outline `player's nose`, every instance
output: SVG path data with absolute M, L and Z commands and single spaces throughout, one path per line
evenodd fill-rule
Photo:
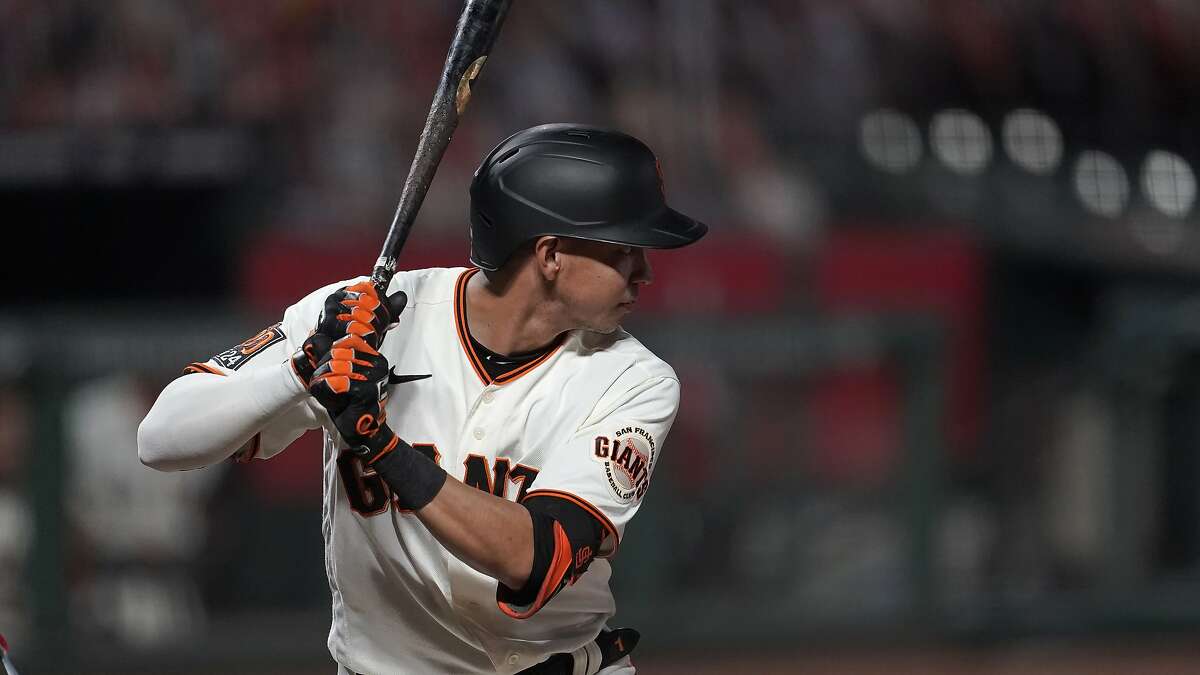
M 633 255 L 633 270 L 630 279 L 631 283 L 635 284 L 646 285 L 652 283 L 654 276 L 651 265 L 647 256 L 646 249 L 642 248 L 635 248 Z

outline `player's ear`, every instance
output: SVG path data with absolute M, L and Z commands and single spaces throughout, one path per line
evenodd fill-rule
M 561 267 L 562 241 L 558 236 L 543 236 L 536 239 L 533 255 L 535 264 L 542 277 L 547 280 L 554 280 L 557 276 Z

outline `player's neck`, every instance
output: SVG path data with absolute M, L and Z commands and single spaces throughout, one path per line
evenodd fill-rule
M 547 296 L 543 287 L 532 274 L 517 274 L 501 283 L 492 282 L 483 274 L 476 274 L 468 281 L 465 301 L 467 320 L 471 336 L 493 352 L 505 355 L 529 353 L 549 345 L 558 335 L 571 328 L 566 321 L 566 314 L 561 303 Z

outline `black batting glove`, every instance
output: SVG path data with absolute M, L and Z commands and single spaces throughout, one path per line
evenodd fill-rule
M 529 668 L 519 671 L 518 675 L 571 675 L 578 673 L 593 675 L 631 653 L 640 639 L 640 633 L 634 629 L 618 628 L 613 630 L 603 629 L 591 645 L 571 653 L 562 653 L 554 654 L 544 661 Z
M 333 343 L 333 338 L 319 332 L 315 332 L 306 339 L 299 350 L 295 352 L 291 358 L 291 363 L 293 370 L 307 389 L 321 361 L 328 353 Z
M 401 376 L 392 374 L 386 358 L 358 335 L 351 334 L 336 341 L 320 362 L 309 384 L 309 391 L 328 412 L 338 431 L 348 445 L 366 461 L 371 462 L 385 454 L 396 446 L 398 439 L 386 423 L 386 404 L 390 385 L 424 378 L 429 376 Z
M 389 368 L 386 358 L 362 337 L 352 334 L 336 340 L 326 354 L 322 356 L 309 383 L 310 394 L 335 418 L 355 399 L 378 401 L 386 397 Z
M 368 465 L 397 447 L 399 439 L 386 423 L 385 397 L 381 398 L 351 396 L 349 403 L 337 416 L 333 417 L 335 427 L 354 453 L 360 457 Z M 386 379 L 383 386 L 386 391 Z
M 386 424 L 386 400 L 388 393 L 389 366 L 386 359 L 362 337 L 356 334 L 350 334 L 336 341 L 320 362 L 309 385 L 309 391 L 328 412 L 343 440 L 358 454 L 368 460 L 391 449 L 397 442 L 396 436 Z
M 336 340 L 347 335 L 357 335 L 375 349 L 379 348 L 387 330 L 398 322 L 401 314 L 407 303 L 407 296 L 403 291 L 381 298 L 374 284 L 369 281 L 364 281 L 337 290 L 326 298 L 315 332 L 327 335 Z
M 291 366 L 307 389 L 317 369 L 335 341 L 348 335 L 359 336 L 374 349 L 378 349 L 387 330 L 398 323 L 399 317 L 407 303 L 407 295 L 401 290 L 381 300 L 377 289 L 372 283 L 364 281 L 339 289 L 327 296 L 315 330 L 291 358 Z

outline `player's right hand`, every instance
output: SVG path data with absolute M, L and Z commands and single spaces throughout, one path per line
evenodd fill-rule
M 369 461 L 384 454 L 396 445 L 396 436 L 387 425 L 385 404 L 388 396 L 388 385 L 395 382 L 411 380 L 413 378 L 392 375 L 386 358 L 358 335 L 350 334 L 334 342 L 328 354 L 322 359 L 309 384 L 309 391 L 328 412 L 338 431 L 348 445 Z
M 351 334 L 334 341 L 327 353 L 322 356 L 308 386 L 311 395 L 335 418 L 349 406 L 352 400 L 373 401 L 382 406 L 382 401 L 386 399 L 389 368 L 386 358 L 360 335 Z
M 373 348 L 378 349 L 387 330 L 398 322 L 401 314 L 407 303 L 407 296 L 402 290 L 382 298 L 371 281 L 363 281 L 334 291 L 326 299 L 315 331 L 336 340 L 347 335 L 357 335 Z

